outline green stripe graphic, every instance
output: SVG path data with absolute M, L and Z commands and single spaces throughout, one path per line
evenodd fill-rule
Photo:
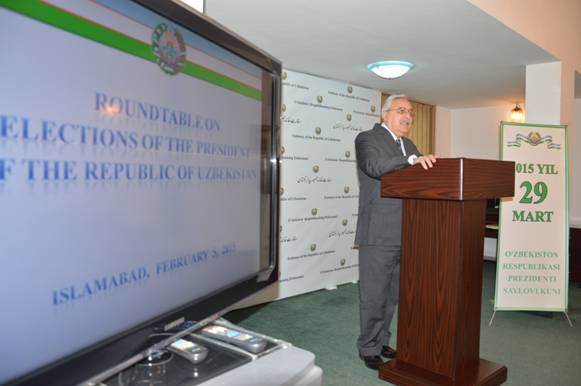
M 151 62 L 156 63 L 156 58 L 149 45 L 138 40 L 90 21 L 38 0 L 0 0 L 0 6 L 18 13 L 63 30 L 116 49 Z M 229 77 L 189 61 L 185 61 L 181 72 L 188 75 L 251 98 L 261 101 L 262 97 L 261 91 L 237 81 Z

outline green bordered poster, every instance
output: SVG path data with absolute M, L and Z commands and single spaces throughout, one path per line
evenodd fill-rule
M 495 310 L 520 310 L 559 311 L 566 312 L 568 296 L 568 249 L 569 225 L 567 126 L 511 123 L 513 122 L 501 122 L 501 142 L 500 146 L 501 160 L 515 161 L 515 196 L 501 201 L 500 207 L 495 304 Z

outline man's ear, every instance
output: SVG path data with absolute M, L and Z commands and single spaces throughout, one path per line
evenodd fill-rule
M 382 119 L 382 122 L 386 122 L 387 119 L 386 116 L 388 112 L 386 111 L 382 111 L 381 115 Z

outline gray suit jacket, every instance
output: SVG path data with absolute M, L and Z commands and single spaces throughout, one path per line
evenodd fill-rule
M 408 158 L 411 154 L 422 155 L 412 141 L 402 137 L 407 155 L 403 155 L 400 148 L 386 129 L 379 124 L 375 124 L 372 129 L 358 134 L 355 140 L 359 182 L 360 185 L 358 219 L 355 240 L 356 245 L 381 245 L 397 247 L 401 245 L 401 220 L 402 206 L 401 199 L 389 198 L 381 198 L 380 193 L 380 177 L 387 172 L 393 171 L 409 165 Z

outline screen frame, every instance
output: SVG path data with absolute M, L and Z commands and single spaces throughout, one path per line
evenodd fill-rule
M 111 370 L 126 367 L 145 356 L 145 352 L 150 348 L 150 336 L 156 333 L 165 332 L 181 321 L 196 321 L 200 324 L 204 325 L 216 319 L 232 308 L 234 304 L 277 282 L 279 270 L 278 251 L 279 171 L 278 144 L 280 128 L 281 82 L 282 66 L 281 62 L 202 14 L 176 1 L 158 0 L 130 0 L 195 33 L 258 66 L 263 70 L 263 79 L 271 78 L 268 89 L 263 88 L 262 134 L 261 197 L 264 195 L 270 202 L 268 223 L 261 227 L 261 244 L 268 245 L 268 266 L 250 277 L 206 296 L 192 301 L 144 322 L 133 328 L 92 345 L 21 377 L 9 380 L 9 384 L 22 385 L 78 385 L 105 374 Z

